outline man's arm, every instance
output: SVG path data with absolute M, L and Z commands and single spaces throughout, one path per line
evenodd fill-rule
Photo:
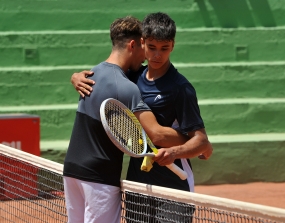
M 200 159 L 207 159 L 211 156 L 213 149 L 212 145 L 211 144 L 208 139 L 205 129 L 200 129 L 187 133 L 190 138 L 187 142 L 179 146 L 173 146 L 169 148 L 160 148 L 158 154 L 152 159 L 155 161 L 160 165 L 163 166 L 173 163 L 175 159 L 182 158 L 189 158 L 200 157 Z
M 90 95 L 92 91 L 92 89 L 91 85 L 94 85 L 95 83 L 94 81 L 87 78 L 88 76 L 92 76 L 94 73 L 93 71 L 89 71 L 85 70 L 77 73 L 73 73 L 70 80 L 76 91 L 83 97 L 87 96 L 85 95 Z M 135 72 L 129 71 L 128 72 L 128 77 L 132 76 L 134 79 L 137 75 L 137 74 L 142 72 L 146 67 L 147 66 L 142 65 L 139 70 Z M 130 80 L 133 81 L 135 80 Z
M 189 137 L 170 127 L 166 127 L 159 125 L 154 114 L 150 111 L 143 111 L 139 112 L 134 113 L 140 122 L 149 137 L 152 141 L 154 145 L 162 147 L 169 147 L 181 145 L 186 143 L 189 139 Z
M 85 95 L 90 95 L 91 91 L 92 93 L 92 87 L 89 85 L 94 85 L 95 83 L 94 81 L 87 78 L 86 77 L 94 74 L 93 73 L 92 71 L 86 71 L 86 70 L 78 73 L 74 73 L 71 77 L 71 82 L 78 93 L 83 97 L 85 97 Z

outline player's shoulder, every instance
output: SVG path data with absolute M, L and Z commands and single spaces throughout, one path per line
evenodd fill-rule
M 118 94 L 123 97 L 132 97 L 133 95 L 140 96 L 141 94 L 139 89 L 137 85 L 131 81 L 126 77 L 121 77 L 123 78 L 119 78 L 115 81 L 116 87 L 118 90 Z
M 171 73 L 172 80 L 174 84 L 175 83 L 178 87 L 188 88 L 193 89 L 195 91 L 194 87 L 191 83 L 184 75 L 179 72 L 177 68 L 176 68 L 172 65 L 170 69 Z
M 109 64 L 105 62 L 102 62 L 98 64 L 94 66 L 94 67 L 90 70 L 94 72 L 99 70 L 103 68 L 106 68 L 111 67 L 111 64 Z

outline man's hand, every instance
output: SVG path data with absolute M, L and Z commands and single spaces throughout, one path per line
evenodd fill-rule
M 90 95 L 91 91 L 92 93 L 92 87 L 90 86 L 95 84 L 95 82 L 93 80 L 87 79 L 87 76 L 90 76 L 94 74 L 92 71 L 88 71 L 84 70 L 79 73 L 74 73 L 71 77 L 71 83 L 72 83 L 74 87 L 77 91 L 82 97 L 85 97 L 85 95 Z
M 211 148 L 210 148 L 204 152 L 202 154 L 197 157 L 200 159 L 204 159 L 205 160 L 209 159 L 212 154 L 213 150 L 212 146 Z
M 157 162 L 160 166 L 165 166 L 170 164 L 174 162 L 176 158 L 181 158 L 179 154 L 182 150 L 180 149 L 183 147 L 179 146 L 172 146 L 174 147 L 164 148 L 160 148 L 157 153 L 154 158 L 153 156 L 153 161 Z M 212 146 L 209 146 L 208 149 L 199 155 L 198 156 L 199 159 L 208 160 L 212 154 L 213 150 Z M 197 157 L 197 155 L 194 156 Z M 185 158 L 187 158 L 186 156 Z M 189 156 L 188 158 L 190 158 Z
M 175 148 L 173 147 L 171 148 L 162 148 L 159 149 L 157 154 L 156 154 L 154 158 L 153 156 L 153 161 L 157 162 L 160 166 L 165 166 L 173 163 L 175 159 L 175 150 L 173 149 L 172 148 Z

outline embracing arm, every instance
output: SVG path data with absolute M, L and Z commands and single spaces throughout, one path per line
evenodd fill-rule
M 162 166 L 167 165 L 173 163 L 175 159 L 182 158 L 191 158 L 198 157 L 201 159 L 208 159 L 211 155 L 213 151 L 213 148 L 211 144 L 208 139 L 205 129 L 200 129 L 188 133 L 188 134 L 190 138 L 187 142 L 179 146 L 175 146 L 168 148 L 160 148 L 158 154 L 152 159 L 161 165 Z
M 166 127 L 159 125 L 154 114 L 150 111 L 143 111 L 141 112 L 135 112 L 135 114 L 138 119 L 149 137 L 155 146 L 156 145 L 162 147 L 168 147 L 177 146 L 185 143 L 189 140 L 189 136 L 185 135 L 170 127 Z
M 70 80 L 77 92 L 83 97 L 85 97 L 85 95 L 90 95 L 91 91 L 92 91 L 92 87 L 89 85 L 94 85 L 95 83 L 94 81 L 87 78 L 87 76 L 93 75 L 93 72 L 91 71 L 86 71 L 86 70 L 78 73 L 74 73 L 71 77 L 71 80 Z

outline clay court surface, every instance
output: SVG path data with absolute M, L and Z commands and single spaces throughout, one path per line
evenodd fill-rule
M 255 182 L 257 183 L 237 184 L 227 184 L 219 185 L 201 186 L 197 185 L 195 188 L 195 192 L 197 193 L 215 196 L 232 199 L 242 201 L 271 206 L 285 209 L 285 183 L 267 183 Z

